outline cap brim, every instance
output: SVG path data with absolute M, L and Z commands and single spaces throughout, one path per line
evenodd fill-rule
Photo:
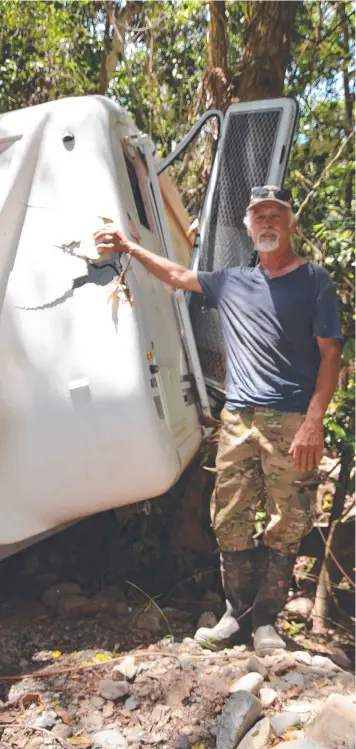
M 257 198 L 251 201 L 246 210 L 249 210 L 259 204 L 265 202 L 274 202 L 292 210 L 292 206 L 290 202 L 286 201 L 278 200 L 277 198 L 273 197 L 268 197 L 266 198 Z

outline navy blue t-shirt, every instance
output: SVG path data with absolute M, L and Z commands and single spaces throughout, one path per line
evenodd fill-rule
M 320 360 L 320 355 L 316 337 L 341 339 L 341 334 L 336 291 L 329 275 L 325 269 L 311 262 L 307 262 L 285 275 L 269 279 L 260 265 L 254 268 L 236 267 L 214 272 L 198 271 L 198 278 L 208 305 L 218 309 L 222 327 L 227 357 L 226 406 L 229 410 L 249 406 L 262 406 L 289 412 L 306 412 L 314 391 Z

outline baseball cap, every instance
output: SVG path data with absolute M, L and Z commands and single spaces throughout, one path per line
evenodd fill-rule
M 246 210 L 250 209 L 261 202 L 272 201 L 291 209 L 292 209 L 291 194 L 288 190 L 272 185 L 265 185 L 267 186 L 254 187 L 251 189 L 250 202 Z

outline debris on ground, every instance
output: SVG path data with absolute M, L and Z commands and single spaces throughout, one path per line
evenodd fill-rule
M 48 586 L 40 604 L 21 604 L 4 606 L 0 623 L 2 647 L 0 658 L 0 749 L 68 749 L 75 747 L 95 749 L 146 749 L 151 746 L 166 749 L 273 749 L 286 745 L 290 749 L 354 749 L 354 679 L 349 660 L 341 647 L 315 648 L 312 641 L 302 646 L 294 643 L 295 650 L 281 650 L 262 658 L 255 656 L 251 642 L 215 653 L 201 648 L 193 638 L 196 623 L 183 612 L 172 608 L 163 611 L 149 603 L 124 614 L 117 612 L 116 603 L 125 604 L 122 592 L 104 591 L 96 599 L 96 610 L 84 604 L 74 610 L 59 604 L 69 598 L 88 599 L 77 584 L 61 583 Z M 170 633 L 162 638 L 162 631 L 168 624 Z M 107 602 L 99 607 L 98 600 Z

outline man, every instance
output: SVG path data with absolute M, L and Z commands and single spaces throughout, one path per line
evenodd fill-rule
M 227 356 L 226 403 L 221 415 L 222 424 L 216 463 L 216 483 L 211 504 L 212 525 L 220 547 L 222 579 L 226 600 L 226 612 L 214 629 L 202 628 L 194 636 L 200 643 L 213 648 L 230 645 L 241 631 L 239 621 L 251 606 L 255 650 L 260 656 L 285 645 L 274 627 L 277 616 L 286 602 L 301 538 L 312 529 L 318 467 L 323 450 L 323 418 L 336 387 L 340 364 L 340 327 L 335 289 L 327 272 L 322 268 L 295 255 L 290 244 L 296 225 L 289 192 L 273 186 L 253 187 L 244 222 L 259 254 L 260 262 L 255 268 L 236 267 L 214 272 L 194 272 L 156 255 L 131 242 L 117 230 L 105 228 L 95 235 L 99 253 L 128 252 L 158 278 L 173 287 L 204 293 L 208 303 L 219 310 Z M 253 539 L 255 510 L 262 497 L 265 501 L 267 518 L 264 539 L 264 559 Z

